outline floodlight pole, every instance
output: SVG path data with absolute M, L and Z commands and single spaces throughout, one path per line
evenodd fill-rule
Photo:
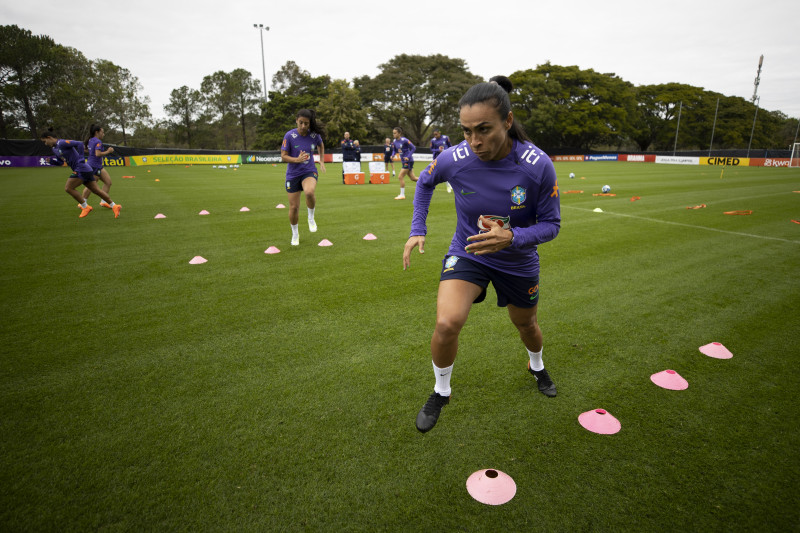
M 719 98 L 717 98 L 716 106 L 715 111 L 715 115 L 713 124 L 712 129 L 711 140 L 710 142 L 708 156 L 711 157 L 711 151 L 712 149 L 716 123 L 718 112 L 719 102 Z
M 751 130 L 750 140 L 748 145 L 747 156 L 749 159 L 751 145 L 752 143 L 758 110 L 759 107 L 760 97 L 756 97 L 754 102 L 756 106 L 754 116 L 753 124 Z
M 679 112 L 677 122 L 675 138 L 673 152 L 673 156 L 675 156 L 676 152 L 678 136 L 679 131 L 680 123 L 682 108 L 682 101 L 680 101 L 679 108 Z
M 264 52 L 263 35 L 263 31 L 269 31 L 269 27 L 262 24 L 253 24 L 253 27 L 258 29 L 261 39 L 262 66 L 262 71 L 264 87 L 264 103 L 268 102 L 267 101 L 267 86 L 266 81 Z
M 756 103 L 758 87 L 760 83 L 760 75 L 762 68 L 764 56 L 763 53 L 760 57 L 758 66 L 757 75 L 754 81 L 754 93 L 751 99 L 751 103 Z

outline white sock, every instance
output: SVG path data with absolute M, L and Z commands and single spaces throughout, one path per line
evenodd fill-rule
M 400 192 L 400 196 L 405 196 L 405 188 L 403 187 L 401 187 Z
M 291 226 L 293 236 L 299 236 L 299 224 L 295 224 Z
M 314 220 L 315 208 L 307 208 L 308 210 L 308 219 L 310 220 Z
M 543 348 L 538 352 L 533 352 L 526 349 L 530 358 L 530 365 L 532 370 L 536 371 L 540 371 L 544 369 L 544 365 L 543 363 L 542 356 Z
M 108 204 L 112 207 L 114 207 L 116 204 L 112 201 Z
M 433 368 L 434 370 L 436 383 L 433 391 L 437 393 L 441 396 L 450 396 L 451 394 L 450 379 L 453 367 L 453 364 L 446 368 L 440 368 L 433 364 Z
M 83 208 L 86 208 L 88 205 L 86 199 L 84 199 L 81 204 L 82 209 Z

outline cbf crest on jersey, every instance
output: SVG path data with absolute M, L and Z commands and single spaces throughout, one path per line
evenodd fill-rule
M 511 196 L 512 202 L 516 205 L 520 205 L 525 202 L 527 197 L 527 193 L 525 188 L 520 186 L 515 186 L 511 191 Z

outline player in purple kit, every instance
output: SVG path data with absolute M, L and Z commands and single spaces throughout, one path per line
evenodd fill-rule
M 290 130 L 285 134 L 281 147 L 281 160 L 287 163 L 285 187 L 288 195 L 289 207 L 289 216 L 292 232 L 291 245 L 295 246 L 299 245 L 299 205 L 301 192 L 305 194 L 306 203 L 308 211 L 308 225 L 311 232 L 317 232 L 317 226 L 314 218 L 316 202 L 315 190 L 317 185 L 318 175 L 313 155 L 316 150 L 319 154 L 320 168 L 325 173 L 324 156 L 323 127 L 316 119 L 314 110 L 302 109 L 296 115 L 297 128 Z
M 384 162 L 387 173 L 389 168 L 391 165 L 392 172 L 392 176 L 396 175 L 395 174 L 394 163 L 392 158 L 394 150 L 391 140 L 388 138 L 386 138 L 384 148 Z
M 87 216 L 93 209 L 76 189 L 82 184 L 110 205 L 116 218 L 119 217 L 121 206 L 110 199 L 109 195 L 98 187 L 92 169 L 86 162 L 84 156 L 84 145 L 81 141 L 58 139 L 52 132 L 48 131 L 41 134 L 41 138 L 46 145 L 51 148 L 58 160 L 65 160 L 74 173 L 66 180 L 65 191 L 77 201 L 81 209 L 80 218 Z
M 450 139 L 447 135 L 443 135 L 439 129 L 435 129 L 433 132 L 433 136 L 430 142 L 430 147 L 433 159 L 436 159 L 442 151 L 452 146 Z M 452 188 L 449 183 L 446 183 L 448 193 L 452 193 Z
M 89 155 L 86 162 L 92 167 L 93 173 L 96 176 L 103 182 L 102 190 L 108 194 L 112 184 L 110 176 L 103 166 L 103 157 L 114 152 L 113 146 L 106 148 L 102 142 L 104 135 L 104 129 L 100 126 L 92 125 L 90 129 L 90 138 L 86 144 L 88 148 Z M 90 188 L 84 188 L 83 195 L 84 200 L 87 200 L 91 194 Z M 102 200 L 99 205 L 107 208 L 111 208 L 110 204 Z
M 480 83 L 470 88 L 460 100 L 460 120 L 466 141 L 445 151 L 422 172 L 417 186 L 410 237 L 404 247 L 403 266 L 408 269 L 413 248 L 424 252 L 427 213 L 435 186 L 448 181 L 455 191 L 457 227 L 443 264 L 438 291 L 436 324 L 431 341 L 431 351 L 435 376 L 434 391 L 417 415 L 416 426 L 421 433 L 432 429 L 451 395 L 450 378 L 458 346 L 458 337 L 473 304 L 481 302 L 486 297 L 486 288 L 491 281 L 496 291 L 498 306 L 506 307 L 511 321 L 517 329 L 528 354 L 528 369 L 536 380 L 538 390 L 550 397 L 556 396 L 556 388 L 542 361 L 542 333 L 537 320 L 539 288 L 539 265 L 537 245 L 554 239 L 560 230 L 560 203 L 554 167 L 548 156 L 531 143 L 521 126 L 514 121 L 509 99 L 510 83 L 506 77 L 495 83 Z
M 433 136 L 430 142 L 430 147 L 434 161 L 438 156 L 439 154 L 447 148 L 452 146 L 451 142 L 448 136 L 442 134 L 438 128 L 433 131 Z
M 398 126 L 393 129 L 393 134 L 394 140 L 392 144 L 392 156 L 399 153 L 401 162 L 401 170 L 398 176 L 400 184 L 400 194 L 394 199 L 399 200 L 405 200 L 405 182 L 404 178 L 407 174 L 412 181 L 416 182 L 418 179 L 413 172 L 413 164 L 414 166 L 413 154 L 416 149 L 415 145 L 404 136 L 402 128 Z

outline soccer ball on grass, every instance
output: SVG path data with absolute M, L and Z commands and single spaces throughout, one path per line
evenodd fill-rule
M 602 193 L 608 193 L 611 191 L 611 187 L 608 185 L 604 185 L 602 188 Z

